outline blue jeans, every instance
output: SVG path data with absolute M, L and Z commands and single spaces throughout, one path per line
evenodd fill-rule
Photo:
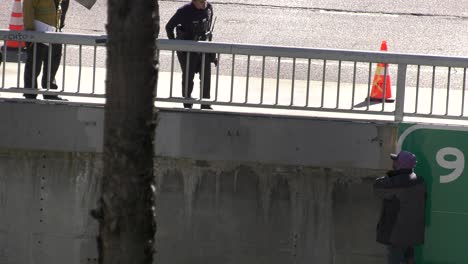
M 388 253 L 388 257 L 387 255 L 388 263 L 389 264 L 407 264 L 411 263 L 411 264 L 415 263 L 414 260 L 414 251 L 413 247 L 408 247 L 402 248 L 393 246 L 389 246 L 387 247 Z

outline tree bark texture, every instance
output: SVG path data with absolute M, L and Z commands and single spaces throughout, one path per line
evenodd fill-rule
M 149 264 L 153 262 L 154 240 L 156 229 L 154 195 L 155 186 L 153 172 L 154 136 L 157 117 L 154 108 L 154 98 L 158 75 L 158 62 L 156 40 L 159 33 L 159 9 L 157 0 L 108 0 L 106 98 L 104 132 L 104 167 L 99 208 L 96 215 L 100 223 L 98 242 L 99 264 Z

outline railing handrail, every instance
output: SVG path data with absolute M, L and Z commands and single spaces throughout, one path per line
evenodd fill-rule
M 217 42 L 207 42 L 201 43 L 194 41 L 178 40 L 159 39 L 157 43 L 159 50 L 171 50 L 197 52 L 205 52 L 229 54 L 279 57 L 300 58 L 308 59 L 331 60 L 352 61 L 381 63 L 419 65 L 432 66 L 459 67 L 465 68 L 468 67 L 468 57 L 461 57 L 430 55 L 412 54 L 389 52 L 352 50 L 334 49 L 324 49 L 300 47 L 291 47 L 267 45 L 237 44 Z
M 0 29 L 0 40 L 14 41 L 37 42 L 64 44 L 81 45 L 88 45 L 92 46 L 96 45 L 105 46 L 107 35 L 80 34 L 76 33 L 54 32 L 48 32 L 26 31 L 11 31 L 7 29 Z
M 465 102 L 468 97 L 467 81 L 468 57 L 463 57 L 372 51 L 279 46 L 269 45 L 158 39 L 156 43 L 159 51 L 167 51 L 160 58 L 170 54 L 170 63 L 161 59 L 161 65 L 170 66 L 170 74 L 165 76 L 166 86 L 161 86 L 162 95 L 156 97 L 156 101 L 170 103 L 211 104 L 225 106 L 317 111 L 340 112 L 377 115 L 394 115 L 396 121 L 400 122 L 405 117 L 451 118 L 468 120 Z M 98 47 L 102 56 L 108 40 L 106 35 L 25 31 L 12 31 L 0 28 L 0 39 L 3 44 L 8 41 L 18 41 L 74 45 L 79 45 L 77 67 L 77 90 L 66 89 L 63 81 L 62 91 L 49 91 L 49 88 L 31 91 L 36 94 L 58 93 L 67 96 L 83 96 L 104 98 L 104 93 L 96 93 L 96 56 Z M 202 89 L 194 98 L 184 97 L 180 86 L 174 78 L 177 61 L 175 54 L 178 51 L 206 54 L 211 53 L 229 56 L 220 56 L 228 59 L 211 74 L 214 80 L 215 94 L 213 99 L 204 98 Z M 82 46 L 95 47 L 84 52 L 94 53 L 93 58 L 91 70 L 91 93 L 81 92 L 82 63 Z M 21 73 L 21 52 L 17 52 L 16 83 L 9 82 L 10 88 L 5 88 L 5 75 L 6 63 L 2 65 L 1 92 L 21 93 L 20 77 Z M 396 88 L 396 103 L 390 107 L 386 108 L 386 84 Z M 239 72 L 236 67 L 238 55 L 247 57 L 242 59 L 248 71 L 236 76 Z M 377 95 L 377 102 L 382 104 L 377 107 L 370 103 L 373 98 L 370 90 L 383 90 L 383 94 Z M 373 68 L 385 68 L 384 73 L 375 74 L 372 80 Z M 284 76 L 281 67 L 282 63 L 289 63 L 288 72 Z M 65 80 L 66 52 L 64 54 L 62 79 Z M 387 71 L 387 67 L 378 66 L 377 63 L 394 65 L 393 69 Z M 377 74 L 384 82 L 380 88 L 375 79 Z M 251 63 L 256 64 L 255 75 L 251 74 Z M 386 81 L 391 75 L 396 75 L 396 82 Z M 296 65 L 299 70 L 301 77 L 296 77 Z M 201 81 L 204 73 L 204 68 L 199 72 Z M 280 80 L 288 81 L 280 87 Z M 224 69 L 223 76 L 220 75 L 220 68 Z M 265 64 L 269 67 L 266 77 Z M 201 61 L 205 60 L 207 56 L 202 56 Z M 250 77 L 255 84 L 249 83 Z M 185 52 L 183 56 L 191 57 Z M 311 85 L 317 80 L 319 84 Z M 4 44 L 3 52 L 7 50 Z M 10 63 L 10 73 L 13 66 Z
M 468 57 L 463 57 L 431 55 L 373 51 L 333 49 L 325 49 L 302 47 L 295 47 L 253 44 L 243 44 L 216 42 L 202 42 L 180 40 L 158 39 L 157 42 L 158 49 L 163 50 L 168 50 L 217 53 L 243 55 L 282 57 L 310 59 L 351 61 L 380 63 L 399 64 L 432 66 L 455 67 L 468 68 Z M 105 46 L 107 39 L 107 35 L 67 33 L 24 31 L 12 31 L 5 29 L 0 29 L 0 39 L 7 40 L 59 43 L 77 45 Z

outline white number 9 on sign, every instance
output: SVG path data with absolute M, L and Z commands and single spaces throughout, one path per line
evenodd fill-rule
M 440 166 L 447 169 L 451 169 L 453 170 L 450 174 L 440 176 L 440 183 L 449 183 L 454 181 L 458 179 L 461 175 L 464 170 L 465 162 L 465 158 L 463 152 L 456 148 L 447 147 L 442 149 L 437 152 L 436 156 L 436 160 L 439 165 Z M 454 156 L 456 160 L 446 160 L 446 156 Z

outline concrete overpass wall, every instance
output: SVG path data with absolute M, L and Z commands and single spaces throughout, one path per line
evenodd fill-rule
M 372 194 L 372 180 L 391 166 L 387 155 L 394 150 L 397 129 L 395 125 L 284 117 L 260 116 L 210 112 L 194 112 L 163 110 L 159 114 L 156 142 L 155 174 L 158 184 L 157 206 L 158 210 L 157 257 L 159 263 L 384 263 L 384 249 L 373 241 L 379 204 Z M 88 213 L 96 206 L 102 169 L 101 157 L 103 125 L 103 109 L 98 107 L 1 102 L 0 107 L 0 204 L 0 263 L 97 263 L 95 238 L 98 226 Z

